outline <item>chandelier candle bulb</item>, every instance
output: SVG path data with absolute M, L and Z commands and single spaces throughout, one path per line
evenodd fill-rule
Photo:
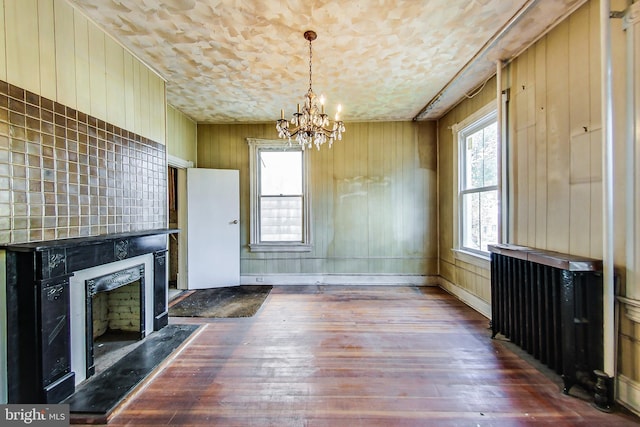
M 284 113 L 284 109 L 281 109 L 281 119 L 284 119 L 285 117 Z

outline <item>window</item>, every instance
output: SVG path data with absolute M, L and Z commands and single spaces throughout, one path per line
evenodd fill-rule
M 458 133 L 459 148 L 458 183 L 459 245 L 460 249 L 483 254 L 488 253 L 487 245 L 498 243 L 498 216 L 499 212 L 498 189 L 498 176 L 497 129 L 496 112 L 494 111 L 462 128 Z
M 291 146 L 279 140 L 277 141 L 247 138 L 250 150 L 251 202 L 251 230 L 250 249 L 255 252 L 280 251 L 310 251 L 309 208 L 308 181 L 307 176 L 308 166 L 307 153 L 298 146 Z

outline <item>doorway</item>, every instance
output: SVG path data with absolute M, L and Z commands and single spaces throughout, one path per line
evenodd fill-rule
M 187 288 L 187 183 L 186 170 L 194 166 L 193 162 L 184 160 L 168 154 L 167 185 L 167 209 L 168 215 L 167 222 L 169 227 L 179 229 L 178 233 L 171 234 L 169 238 L 168 264 L 167 272 L 169 285 L 168 294 L 169 300 L 174 298 Z
M 176 167 L 168 166 L 168 226 L 175 229 L 179 228 L 179 224 L 178 183 L 178 170 Z M 177 233 L 169 234 L 168 267 L 168 276 L 169 298 L 170 300 L 174 294 L 178 293 L 179 249 L 179 241 Z

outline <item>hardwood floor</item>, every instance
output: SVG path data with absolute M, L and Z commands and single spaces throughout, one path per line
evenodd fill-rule
M 252 318 L 228 319 L 196 319 L 172 318 L 171 323 L 197 323 L 205 325 L 189 345 L 110 421 L 110 425 L 306 426 L 516 426 L 522 425 L 609 426 L 637 425 L 638 419 L 622 413 L 606 414 L 595 409 L 586 400 L 561 394 L 560 379 L 547 375 L 509 349 L 503 342 L 490 339 L 487 319 L 438 288 L 363 286 L 354 287 L 322 286 L 275 286 L 258 313 Z

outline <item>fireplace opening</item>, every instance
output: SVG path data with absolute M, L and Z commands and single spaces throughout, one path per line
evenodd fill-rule
M 98 373 L 117 361 L 125 354 L 134 348 L 145 336 L 145 330 L 144 297 L 145 293 L 144 278 L 144 264 L 133 267 L 95 278 L 86 281 L 86 378 Z

